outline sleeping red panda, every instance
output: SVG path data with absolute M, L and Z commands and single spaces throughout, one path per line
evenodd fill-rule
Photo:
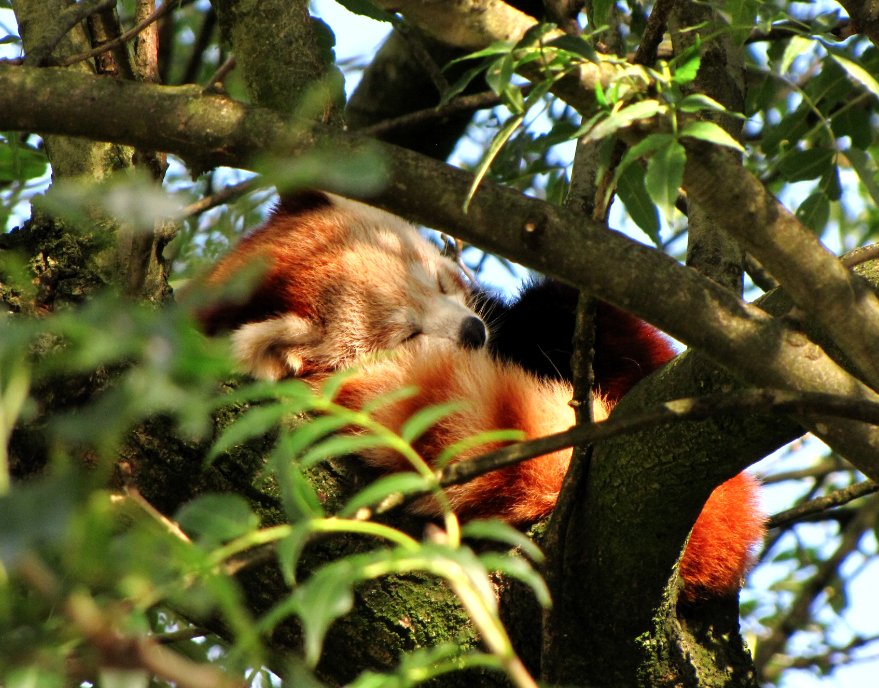
M 569 364 L 576 290 L 549 281 L 532 284 L 513 305 L 469 288 L 455 265 L 402 219 L 359 203 L 313 191 L 284 201 L 263 226 L 241 241 L 206 277 L 208 287 L 222 287 L 253 262 L 263 267 L 254 289 L 238 301 L 218 301 L 197 314 L 204 330 L 210 334 L 231 330 L 235 355 L 253 376 L 273 380 L 296 376 L 318 385 L 328 374 L 343 368 L 355 368 L 338 393 L 337 401 L 352 408 L 400 387 L 415 386 L 417 395 L 380 407 L 372 414 L 387 427 L 398 431 L 414 412 L 429 405 L 460 400 L 466 405 L 425 432 L 413 446 L 430 463 L 457 441 L 486 430 L 515 428 L 531 439 L 566 429 L 573 424 Z M 728 594 L 737 590 L 751 562 L 751 551 L 763 534 L 763 518 L 757 506 L 759 486 L 744 472 L 714 490 L 693 528 L 679 567 L 688 597 Z M 447 490 L 450 503 L 461 518 L 495 516 L 521 526 L 547 515 L 555 504 L 572 453 L 569 448 L 488 474 Z M 601 421 L 628 388 L 675 356 L 674 351 L 658 330 L 603 303 L 597 315 L 595 418 Z M 363 460 L 383 470 L 405 470 L 409 465 L 393 451 L 382 447 L 364 451 Z M 462 452 L 454 460 L 465 460 L 499 446 L 487 443 Z M 485 323 L 474 308 L 492 312 L 493 326 L 488 348 Z M 414 509 L 435 516 L 436 505 L 423 499 Z M 375 357 L 368 354 L 392 349 L 394 356 Z

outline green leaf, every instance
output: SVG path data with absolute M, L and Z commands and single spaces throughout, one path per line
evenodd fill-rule
M 678 59 L 682 60 L 675 66 L 672 76 L 672 82 L 681 85 L 689 84 L 695 79 L 701 64 L 701 57 L 698 45 L 694 45 L 683 55 Z
M 672 141 L 669 145 L 654 152 L 648 161 L 645 183 L 648 193 L 663 214 L 667 223 L 671 224 L 673 220 L 680 188 L 683 180 L 684 167 L 686 162 L 686 154 L 682 145 L 676 141 Z
M 306 662 L 311 667 L 315 666 L 320 657 L 326 632 L 334 621 L 350 611 L 353 606 L 353 588 L 355 584 L 370 577 L 367 571 L 371 564 L 393 559 L 394 550 L 378 549 L 366 553 L 350 556 L 322 567 L 296 589 L 291 597 L 278 604 L 260 622 L 260 629 L 271 628 L 292 612 L 299 616 L 304 634 Z
M 362 508 L 374 506 L 394 495 L 406 495 L 424 491 L 429 486 L 425 477 L 415 472 L 404 471 L 383 476 L 372 482 L 352 497 L 339 512 L 339 516 L 346 517 L 352 517 Z
M 617 178 L 623 172 L 619 168 L 624 168 L 639 158 L 646 158 L 654 152 L 660 149 L 670 146 L 674 141 L 674 136 L 671 134 L 654 133 L 647 136 L 629 149 L 624 156 L 618 168 Z
M 610 10 L 615 5 L 615 0 L 593 0 L 591 8 L 591 13 L 589 16 L 591 26 L 595 29 L 608 25 Z
M 819 191 L 812 194 L 806 198 L 796 211 L 796 217 L 805 225 L 817 233 L 823 231 L 829 219 L 830 209 L 830 201 L 824 193 Z
M 483 60 L 478 64 L 468 69 L 454 82 L 449 87 L 442 95 L 439 105 L 442 106 L 447 104 L 454 98 L 461 94 L 476 77 L 486 71 L 490 63 L 490 60 Z
M 348 424 L 348 420 L 339 416 L 325 415 L 314 418 L 311 418 L 306 422 L 298 426 L 284 436 L 283 441 L 283 451 L 287 453 L 286 459 L 291 460 L 305 452 L 307 448 L 324 437 L 340 430 Z
M 504 430 L 491 430 L 482 432 L 459 441 L 445 448 L 435 462 L 434 468 L 440 469 L 457 456 L 476 447 L 483 447 L 482 451 L 488 451 L 490 447 L 484 446 L 499 443 L 506 443 L 519 442 L 525 440 L 525 434 L 522 430 L 506 429 Z
M 278 426 L 282 418 L 291 413 L 286 405 L 275 403 L 273 404 L 254 407 L 241 414 L 233 423 L 226 427 L 211 447 L 205 460 L 207 465 L 211 464 L 218 456 L 256 437 L 264 435 Z
M 783 74 L 787 72 L 795 58 L 801 55 L 811 52 L 816 42 L 810 38 L 802 36 L 793 36 L 789 41 L 783 54 L 781 62 L 779 66 L 779 73 Z
M 486 72 L 485 80 L 488 85 L 497 95 L 501 96 L 510 88 L 514 70 L 512 54 L 508 53 L 493 63 Z
M 633 163 L 642 158 L 646 160 L 647 157 L 655 151 L 668 146 L 675 140 L 673 134 L 650 134 L 635 145 L 628 149 L 619 164 L 616 168 L 612 185 L 607 191 L 606 203 L 616 187 L 619 180 L 622 175 L 628 168 Z
M 494 552 L 489 552 L 481 555 L 480 560 L 487 569 L 501 573 L 508 577 L 515 578 L 524 583 L 533 591 L 539 603 L 545 608 L 551 606 L 551 597 L 545 581 L 541 575 L 526 561 L 520 557 Z
M 638 166 L 631 165 L 620 177 L 617 183 L 617 194 L 625 206 L 632 220 L 655 242 L 659 242 L 659 218 L 657 208 L 651 200 L 646 188 L 644 175 Z
M 292 588 L 296 583 L 296 571 L 301 554 L 312 533 L 307 523 L 300 526 L 293 528 L 289 536 L 280 541 L 277 546 L 277 555 L 278 563 L 286 584 Z
M 641 120 L 649 118 L 666 111 L 667 107 L 655 99 L 651 99 L 638 102 L 624 108 L 601 121 L 586 134 L 584 142 L 602 139 L 614 134 L 618 130 Z
M 524 114 L 518 114 L 509 118 L 493 139 L 486 153 L 475 172 L 473 180 L 467 194 L 463 207 L 465 214 L 482 180 L 487 173 L 490 166 L 499 153 L 502 148 L 524 120 Z
M 732 148 L 743 153 L 744 147 L 727 132 L 717 124 L 713 122 L 700 120 L 687 123 L 680 132 L 680 137 L 689 137 L 707 141 L 719 145 Z
M 849 77 L 862 86 L 875 97 L 879 99 L 879 83 L 868 71 L 858 64 L 844 57 L 833 51 L 829 51 L 830 57 L 845 70 Z
M 757 12 L 758 4 L 757 0 L 725 0 L 724 9 L 730 14 L 731 22 L 730 32 L 734 40 L 740 45 L 744 44 L 751 32 Z
M 40 177 L 46 173 L 48 166 L 48 159 L 44 152 L 20 141 L 18 134 L 0 134 L 0 182 L 21 182 Z
M 842 195 L 842 189 L 839 171 L 839 167 L 834 163 L 822 177 L 819 186 L 820 190 L 832 201 L 839 201 Z
M 304 469 L 331 458 L 359 454 L 369 449 L 386 446 L 388 442 L 387 438 L 374 435 L 357 435 L 339 434 L 332 436 L 313 446 L 301 455 L 298 463 Z
M 325 515 L 323 507 L 313 485 L 303 473 L 300 467 L 292 457 L 298 455 L 288 447 L 291 438 L 290 434 L 280 437 L 268 460 L 268 465 L 273 471 L 280 490 L 283 507 L 288 520 L 292 522 L 298 522 L 304 519 L 321 517 Z
M 183 505 L 174 517 L 184 530 L 209 547 L 234 539 L 256 529 L 259 525 L 259 519 L 252 511 L 247 501 L 239 495 L 226 493 L 222 494 L 204 494 Z
M 10 668 L 4 679 L 5 685 L 9 688 L 61 688 L 68 684 L 63 675 L 54 672 L 47 668 L 43 668 L 32 664 L 30 666 Z
M 768 156 L 774 156 L 783 143 L 789 146 L 795 145 L 807 132 L 809 125 L 807 119 L 810 110 L 804 107 L 800 107 L 795 111 L 787 115 L 775 126 L 770 128 L 764 136 L 761 147 Z
M 527 557 L 540 564 L 544 559 L 544 555 L 541 549 L 528 537 L 523 533 L 507 523 L 494 519 L 479 519 L 469 522 L 462 526 L 462 535 L 466 537 L 499 542 L 522 550 Z
M 487 47 L 460 57 L 456 58 L 448 63 L 447 67 L 453 65 L 462 61 L 487 57 L 492 57 L 510 53 L 513 47 L 513 43 L 509 41 L 495 41 Z
M 727 112 L 726 108 L 721 104 L 709 96 L 702 94 L 691 94 L 682 99 L 677 105 L 678 112 L 693 113 L 704 111 Z
M 861 150 L 867 150 L 872 143 L 873 133 L 870 118 L 870 112 L 867 108 L 857 107 L 844 107 L 829 120 L 835 137 L 841 138 L 846 136 L 850 138 L 852 146 Z
M 592 62 L 598 62 L 597 54 L 592 45 L 581 36 L 574 36 L 567 34 L 563 35 L 553 39 L 547 43 L 548 46 L 565 51 Z
M 320 391 L 323 396 L 329 399 L 333 399 L 336 397 L 346 381 L 356 374 L 356 369 L 347 368 L 339 371 L 333 374 L 321 383 Z
M 879 206 L 879 185 L 876 180 L 877 171 L 875 166 L 871 157 L 862 150 L 858 149 L 849 149 L 845 154 L 870 196 L 874 206 Z
M 787 155 L 783 157 L 779 165 L 779 171 L 786 180 L 793 182 L 818 178 L 828 173 L 834 163 L 835 151 L 829 148 L 816 147 L 803 150 L 793 150 Z
M 423 433 L 443 419 L 462 409 L 466 404 L 462 401 L 454 401 L 435 405 L 420 409 L 407 420 L 400 432 L 400 437 L 410 444 L 420 437 Z

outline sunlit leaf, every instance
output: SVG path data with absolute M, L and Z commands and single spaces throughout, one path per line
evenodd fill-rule
M 611 135 L 620 129 L 629 126 L 638 121 L 650 118 L 666 110 L 666 106 L 656 100 L 652 99 L 638 102 L 624 108 L 596 124 L 585 136 L 585 141 L 598 140 Z
M 481 447 L 483 451 L 488 451 L 490 445 L 501 444 L 501 445 L 525 440 L 525 434 L 522 430 L 508 429 L 502 430 L 491 430 L 482 432 L 459 441 L 445 448 L 437 459 L 435 468 L 441 468 L 457 456 L 477 447 Z
M 798 57 L 809 53 L 814 49 L 815 41 L 804 36 L 798 35 L 791 37 L 783 54 L 779 68 L 779 73 L 783 74 L 787 72 L 795 59 Z
M 689 122 L 681 129 L 680 137 L 691 137 L 734 149 L 741 152 L 745 151 L 742 145 L 725 130 L 717 124 L 709 121 L 700 120 Z
M 453 401 L 420 409 L 409 418 L 400 430 L 400 437 L 410 444 L 443 419 L 463 409 L 466 405 L 463 401 Z
M 879 99 L 879 82 L 876 78 L 860 65 L 839 54 L 832 50 L 829 54 L 831 58 L 845 70 L 849 77 L 862 86 L 875 97 Z
M 375 435 L 345 434 L 336 434 L 314 445 L 301 454 L 298 463 L 306 469 L 328 459 L 343 456 L 360 454 L 372 448 L 388 446 L 388 438 Z
M 701 64 L 701 57 L 698 44 L 688 50 L 686 54 L 682 55 L 680 59 L 675 66 L 672 76 L 672 81 L 677 84 L 683 85 L 691 83 L 696 77 Z
M 424 491 L 429 486 L 423 475 L 414 472 L 404 471 L 380 477 L 365 487 L 352 497 L 339 512 L 339 516 L 353 516 L 361 509 L 367 507 L 373 507 L 394 494 L 403 496 Z
M 691 94 L 682 99 L 678 104 L 677 108 L 680 112 L 693 113 L 704 111 L 726 112 L 726 108 L 721 104 L 709 96 L 702 94 Z

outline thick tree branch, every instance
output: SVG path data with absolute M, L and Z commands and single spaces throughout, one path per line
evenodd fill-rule
M 517 42 L 539 23 L 536 19 L 499 0 L 381 0 L 375 3 L 393 11 L 399 11 L 408 21 L 446 45 L 472 50 L 479 49 L 498 41 Z M 594 110 L 595 104 L 593 93 L 597 84 L 607 85 L 611 78 L 619 74 L 620 66 L 606 62 L 599 63 L 586 62 L 554 83 L 552 92 L 580 112 L 585 113 Z M 542 81 L 546 76 L 539 60 L 522 66 L 521 75 L 533 81 Z M 563 36 L 565 32 L 554 30 L 543 37 L 544 42 Z M 549 55 L 553 48 L 546 47 Z
M 781 284 L 799 307 L 806 311 L 838 346 L 874 389 L 879 389 L 879 361 L 875 345 L 879 338 L 879 300 L 863 280 L 845 268 L 796 217 L 768 193 L 761 183 L 741 165 L 740 161 L 727 149 L 698 142 L 687 143 L 688 160 L 685 175 L 686 189 L 729 234 L 737 238 L 744 248 L 755 256 Z
M 69 6 L 58 14 L 51 25 L 46 28 L 39 44 L 31 46 L 23 63 L 32 66 L 41 66 L 48 58 L 65 36 L 80 22 L 94 14 L 115 7 L 116 0 L 87 0 Z
M 653 323 L 687 344 L 701 349 L 746 382 L 785 389 L 840 394 L 875 402 L 879 396 L 848 374 L 807 337 L 662 254 L 569 211 L 529 199 L 512 190 L 484 183 L 465 213 L 462 209 L 472 179 L 468 173 L 409 152 L 317 126 L 306 132 L 273 112 L 249 107 L 218 95 L 203 95 L 195 89 L 129 83 L 56 71 L 0 66 L 0 124 L 2 128 L 84 136 L 164 149 L 204 165 L 248 166 L 259 153 L 292 157 L 322 147 L 344 157 L 368 145 L 379 148 L 388 165 L 389 184 L 370 201 L 388 210 L 431 225 L 578 286 Z M 879 477 L 879 430 L 863 423 L 839 420 L 805 424 L 874 478 Z
M 500 0 L 376 0 L 375 4 L 389 11 L 398 12 L 421 29 L 447 45 L 473 50 L 481 48 L 495 41 L 519 41 L 529 29 L 537 25 L 537 20 Z
M 862 0 L 838 0 L 845 9 L 855 24 L 857 30 L 864 34 L 872 41 L 874 45 L 879 46 L 879 7 L 873 2 L 865 2 Z

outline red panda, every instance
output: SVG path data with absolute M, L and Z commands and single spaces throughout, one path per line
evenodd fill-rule
M 312 191 L 285 201 L 262 227 L 244 239 L 206 276 L 209 287 L 222 287 L 252 263 L 262 264 L 262 274 L 244 299 L 219 301 L 197 313 L 202 327 L 209 335 L 230 329 L 235 353 L 243 367 L 254 376 L 274 380 L 296 375 L 317 384 L 335 370 L 353 367 L 336 400 L 355 409 L 380 395 L 410 385 L 420 390 L 414 396 L 378 407 L 372 415 L 395 431 L 418 409 L 449 401 L 463 401 L 463 407 L 427 430 L 414 445 L 427 462 L 435 462 L 444 450 L 464 438 L 488 430 L 514 428 L 530 439 L 567 429 L 575 422 L 570 401 L 570 336 L 563 338 L 569 324 L 531 324 L 532 350 L 510 342 L 529 328 L 528 317 L 548 317 L 548 301 L 570 317 L 577 292 L 551 282 L 537 283 L 511 306 L 467 286 L 457 267 L 404 220 L 359 203 Z M 694 526 L 679 567 L 688 598 L 736 592 L 751 562 L 751 551 L 764 535 L 756 480 L 743 473 L 715 489 Z M 449 501 L 462 519 L 495 516 L 517 525 L 537 521 L 553 509 L 572 453 L 569 448 L 488 474 L 447 490 Z M 674 351 L 658 330 L 603 303 L 597 317 L 595 418 L 601 421 L 629 387 L 674 357 Z M 363 452 L 364 461 L 383 470 L 407 469 L 404 459 L 391 450 L 379 447 Z M 498 327 L 489 340 L 485 324 L 474 308 L 493 311 Z M 465 460 L 496 447 L 486 443 L 459 454 L 455 460 Z M 424 515 L 435 515 L 436 505 L 425 498 L 414 507 Z M 391 349 L 395 355 L 380 358 L 368 354 Z

